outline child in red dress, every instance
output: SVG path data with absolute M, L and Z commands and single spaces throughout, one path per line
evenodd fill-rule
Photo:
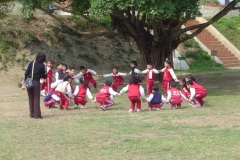
M 109 77 L 113 77 L 114 81 L 113 80 L 112 86 L 113 90 L 117 92 L 117 87 L 123 85 L 124 81 L 124 80 L 123 76 L 127 76 L 127 73 L 124 73 L 118 72 L 118 68 L 117 67 L 113 67 L 113 72 L 109 74 L 98 75 L 98 76 Z
M 171 62 L 168 60 L 167 59 L 164 63 L 165 69 L 164 67 L 161 71 L 160 69 L 160 72 L 163 72 L 163 77 L 162 88 L 165 94 L 167 95 L 167 92 L 170 86 L 170 82 L 174 80 L 175 81 L 177 82 L 178 80 L 171 66 Z
M 80 66 L 80 72 L 77 76 L 76 74 L 76 78 L 83 77 L 84 77 L 84 78 L 86 82 L 88 87 L 89 87 L 89 82 L 91 82 L 96 90 L 97 86 L 97 83 L 94 79 L 92 75 L 92 74 L 96 75 L 97 74 L 94 70 L 88 69 L 83 66 Z
M 146 83 L 147 93 L 149 96 L 152 92 L 152 87 L 154 86 L 154 82 L 156 77 L 155 75 L 160 73 L 158 70 L 154 69 L 152 64 L 150 63 L 147 64 L 147 69 L 141 72 L 142 74 L 146 74 Z
M 203 97 L 204 99 L 207 95 L 207 91 L 206 88 L 205 88 L 197 83 L 195 81 L 195 84 L 192 80 L 188 80 L 187 82 L 187 86 L 190 90 L 191 96 L 190 94 L 189 102 L 192 102 L 193 103 L 192 107 L 202 107 L 204 104 Z
M 186 82 L 185 78 L 180 81 L 181 92 L 188 100 L 190 97 L 190 92 L 189 88 L 187 88 Z
M 140 98 L 141 96 L 144 103 L 146 101 L 145 96 L 144 88 L 139 84 L 142 82 L 140 75 L 139 77 L 139 74 L 132 74 L 128 85 L 121 90 L 120 93 L 121 94 L 128 91 L 128 97 L 130 101 L 130 107 L 128 112 L 131 113 L 135 110 L 135 104 L 137 108 L 137 112 L 140 112 L 141 110 L 141 100 Z
M 183 102 L 183 99 L 187 101 L 186 97 L 175 87 L 177 87 L 177 83 L 173 81 L 170 83 L 170 87 L 171 87 L 169 91 L 168 89 L 167 103 L 168 101 L 171 105 L 172 109 L 177 109 L 175 108 L 181 107 L 181 103 Z
M 98 92 L 94 101 L 100 103 L 100 109 L 104 111 L 106 111 L 108 107 L 114 105 L 114 103 L 112 97 L 112 96 L 116 96 L 116 95 L 120 96 L 120 94 L 116 92 L 111 88 L 112 82 L 107 80 L 104 84 L 104 87 Z
M 83 109 L 87 108 L 86 107 L 86 101 L 87 103 L 86 96 L 87 95 L 89 99 L 93 102 L 93 97 L 88 87 L 87 86 L 86 82 L 82 76 L 79 80 L 80 84 L 78 86 L 77 85 L 73 94 L 74 98 L 74 103 L 75 103 L 74 107 L 75 109 L 79 108 L 78 104 L 79 105 L 80 104 L 80 108 Z

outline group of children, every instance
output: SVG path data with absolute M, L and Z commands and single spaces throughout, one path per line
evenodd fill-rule
M 147 64 L 147 69 L 143 71 L 137 70 L 137 61 L 131 61 L 131 71 L 127 73 L 118 72 L 118 67 L 113 67 L 112 73 L 108 74 L 98 75 L 94 70 L 88 69 L 84 66 L 80 66 L 80 71 L 76 76 L 75 73 L 76 70 L 73 66 L 68 69 L 66 64 L 62 63 L 57 63 L 57 69 L 55 76 L 51 66 L 52 66 L 51 61 L 47 61 L 46 65 L 47 69 L 47 78 L 41 81 L 42 83 L 42 89 L 41 94 L 45 96 L 44 103 L 45 106 L 51 108 L 55 108 L 55 104 L 59 102 L 59 108 L 67 110 L 69 109 L 70 99 L 73 98 L 74 102 L 74 108 L 86 108 L 87 97 L 94 103 L 100 103 L 100 109 L 105 111 L 110 106 L 114 105 L 113 98 L 116 96 L 120 96 L 126 92 L 128 92 L 128 98 L 130 102 L 129 112 L 133 112 L 136 106 L 138 113 L 142 110 L 141 100 L 144 102 L 148 102 L 148 106 L 149 110 L 155 109 L 160 110 L 164 103 L 170 103 L 173 109 L 180 107 L 183 101 L 188 101 L 192 107 L 199 107 L 204 105 L 203 98 L 206 97 L 207 93 L 206 89 L 197 83 L 196 79 L 193 76 L 189 75 L 185 78 L 179 81 L 176 76 L 171 66 L 171 62 L 167 59 L 164 64 L 165 67 L 161 70 L 154 69 L 152 64 Z M 89 83 L 92 83 L 94 88 L 97 90 L 97 83 L 93 76 L 94 75 L 101 77 L 113 77 L 113 82 L 107 80 L 104 84 L 103 88 L 101 88 L 94 98 L 89 87 Z M 154 84 L 157 74 L 161 73 L 163 72 L 162 90 L 165 92 L 163 96 L 159 91 L 159 87 Z M 118 86 L 123 85 L 124 81 L 123 76 L 130 76 L 130 80 L 127 86 L 123 87 L 119 93 L 118 91 Z M 142 74 L 146 74 L 146 87 L 148 96 L 146 99 L 144 88 L 140 83 L 142 82 Z M 181 90 L 180 92 L 177 88 L 177 83 L 180 82 Z M 73 81 L 78 84 L 75 88 L 72 86 Z M 51 82 L 54 76 L 55 77 L 55 82 Z

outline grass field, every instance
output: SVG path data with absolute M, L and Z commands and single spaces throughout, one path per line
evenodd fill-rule
M 171 159 L 178 160 L 182 159 L 186 160 L 201 159 L 219 160 L 232 159 L 240 159 L 239 151 L 240 149 L 240 107 L 239 103 L 240 95 L 240 77 L 239 70 L 225 70 L 205 73 L 198 73 L 196 76 L 201 84 L 207 87 L 209 94 L 206 101 L 207 106 L 202 108 L 190 108 L 187 103 L 184 103 L 182 109 L 170 110 L 170 106 L 165 104 L 163 111 L 147 111 L 147 104 L 143 103 L 143 112 L 130 114 L 127 112 L 129 103 L 125 95 L 115 98 L 116 105 L 107 111 L 100 111 L 94 104 L 88 103 L 89 108 L 84 110 L 76 110 L 64 111 L 56 109 L 47 109 L 42 106 L 42 114 L 44 118 L 39 120 L 30 119 L 28 115 L 28 109 L 27 96 L 25 92 L 17 88 L 15 83 L 20 79 L 16 76 L 8 79 L 4 78 L 0 79 L 0 86 L 1 90 L 0 95 L 0 160 L 20 160 L 24 159 L 37 160 L 67 160 L 91 159 L 100 160 L 117 159 L 121 160 L 136 159 L 163 159 L 167 160 Z

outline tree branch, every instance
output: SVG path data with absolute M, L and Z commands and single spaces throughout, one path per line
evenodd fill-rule
M 208 22 L 196 25 L 195 25 L 188 27 L 185 28 L 181 30 L 176 34 L 174 35 L 181 35 L 181 34 L 191 30 L 203 28 L 204 29 L 221 18 L 226 15 L 229 11 L 233 10 L 233 9 L 237 3 L 237 1 L 235 0 L 233 1 L 227 5 L 224 9 L 217 14 L 210 20 Z

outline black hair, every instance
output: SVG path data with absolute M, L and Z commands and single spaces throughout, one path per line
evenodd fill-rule
M 136 73 L 132 74 L 130 79 L 129 84 L 133 84 L 133 83 L 137 84 L 142 82 L 142 79 L 140 75 L 138 74 L 134 74 Z
M 75 70 L 77 68 L 73 67 L 70 67 L 69 70 L 73 70 L 74 69 Z
M 113 67 L 113 69 L 117 69 L 118 71 L 118 67 L 114 66 L 116 67 Z
M 182 86 L 186 87 L 186 82 L 185 78 L 184 78 L 180 81 L 184 83 L 184 85 Z
M 38 52 L 36 56 L 36 61 L 40 63 L 44 63 L 42 62 L 46 61 L 46 54 L 43 52 Z
M 190 74 L 186 76 L 187 79 L 197 82 L 196 78 L 195 78 Z
M 176 86 L 177 88 L 177 83 L 175 81 L 171 81 L 170 84 L 170 86 L 175 88 Z
M 67 70 L 67 64 L 63 63 L 61 64 L 66 67 Z
M 159 91 L 159 87 L 158 86 L 154 86 L 153 85 L 152 90 L 157 91 Z
M 64 74 L 63 77 L 63 81 L 68 81 L 69 78 L 71 78 L 68 74 Z
M 131 64 L 135 64 L 133 65 L 137 66 L 137 61 L 131 61 Z
M 165 62 L 171 66 L 172 62 L 168 59 L 166 59 Z
M 186 85 L 193 85 L 193 82 L 194 81 L 190 80 L 186 82 Z
M 107 86 L 111 86 L 112 84 L 112 82 L 108 80 L 106 80 L 104 84 Z
M 153 66 L 153 63 L 149 62 L 146 64 L 149 65 Z
M 80 66 L 80 70 L 82 70 L 86 68 L 84 66 Z
M 63 63 L 59 62 L 55 65 L 58 67 L 59 65 L 63 65 L 61 64 Z
M 79 80 L 79 81 L 85 89 L 86 88 L 88 87 L 86 82 L 84 78 L 85 77 L 81 77 Z
M 65 75 L 65 73 L 61 72 L 59 74 L 59 80 L 63 80 L 63 79 Z

